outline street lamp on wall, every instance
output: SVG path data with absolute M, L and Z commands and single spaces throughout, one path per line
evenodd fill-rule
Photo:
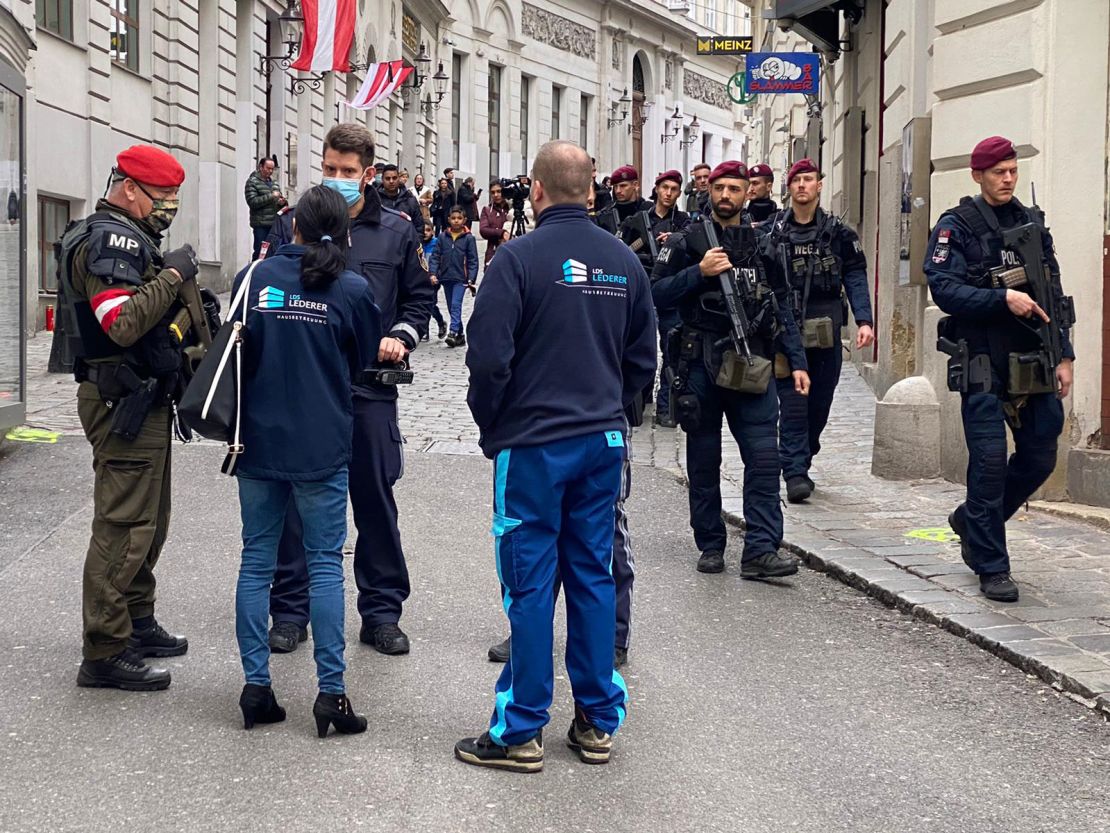
M 298 0 L 287 0 L 286 9 L 277 20 L 280 36 L 286 50 L 284 55 L 270 56 L 266 55 L 260 56 L 259 71 L 269 81 L 275 68 L 284 71 L 290 70 L 299 51 L 303 34 L 304 19 Z M 314 76 L 306 78 L 293 78 L 291 82 L 291 93 L 295 95 L 303 93 L 309 88 L 321 89 L 324 75 Z
M 629 114 L 628 107 L 633 102 L 626 87 L 621 97 L 618 101 L 611 103 L 610 110 L 612 114 L 607 120 L 607 126 L 610 128 L 625 122 Z M 620 111 L 620 117 L 615 119 L 615 114 Z
M 680 113 L 680 107 L 676 105 L 673 114 L 667 117 L 664 131 L 661 135 L 661 142 L 665 144 L 670 142 L 676 138 L 682 124 L 682 117 Z
M 650 112 L 654 106 L 654 101 L 643 101 L 640 105 L 640 110 L 638 115 L 634 115 L 633 121 L 639 124 L 631 123 L 628 126 L 628 131 L 630 135 L 635 128 L 642 128 L 649 120 L 650 116 Z
M 700 134 L 700 130 L 701 126 L 695 114 L 691 123 L 684 128 L 686 138 L 680 141 L 680 147 L 688 147 L 694 144 L 697 140 Z

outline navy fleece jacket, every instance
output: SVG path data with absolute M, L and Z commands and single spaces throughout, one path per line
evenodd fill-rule
M 487 270 L 467 327 L 469 383 L 468 404 L 481 433 L 480 444 L 488 458 L 506 448 L 537 445 L 596 432 L 626 429 L 625 408 L 653 377 L 656 369 L 656 322 L 649 281 L 639 261 L 626 245 L 594 224 L 580 205 L 555 205 L 541 212 L 534 232 L 503 244 Z

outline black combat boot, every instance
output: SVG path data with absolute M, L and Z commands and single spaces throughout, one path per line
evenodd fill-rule
M 371 646 L 380 653 L 387 655 L 399 655 L 409 653 L 410 647 L 409 639 L 396 623 L 388 623 L 372 627 L 365 625 L 360 630 L 360 641 Z
M 147 666 L 141 657 L 129 649 L 125 650 L 109 658 L 98 660 L 84 659 L 80 666 L 77 681 L 78 687 L 115 688 L 128 691 L 153 691 L 167 689 L 172 681 L 169 670 Z
M 438 339 L 442 340 L 446 337 L 447 333 L 447 324 L 441 321 L 438 325 Z
M 774 551 L 741 562 L 741 577 L 747 579 L 755 579 L 783 577 L 796 574 L 799 568 L 798 560 L 792 556 L 780 552 Z
M 723 552 L 719 551 L 711 550 L 702 553 L 697 563 L 697 571 L 705 573 L 720 573 L 724 571 L 725 567 Z
M 491 662 L 500 663 L 506 663 L 510 660 L 511 646 L 511 637 L 507 637 L 504 641 L 492 646 L 488 649 L 487 656 Z
M 796 476 L 786 479 L 787 499 L 790 503 L 800 503 L 808 499 L 813 494 L 813 483 L 807 476 Z
M 974 571 L 975 569 L 969 544 L 967 540 L 967 532 L 966 525 L 959 513 L 959 507 L 948 516 L 948 522 L 951 529 L 960 539 L 961 558 L 967 566 Z
M 509 746 L 502 746 L 492 740 L 488 731 L 477 737 L 464 738 L 457 742 L 454 748 L 455 755 L 459 760 L 472 765 L 529 773 L 542 771 L 543 764 L 542 729 L 535 737 L 520 744 Z
M 1011 577 L 1009 571 L 1000 573 L 984 574 L 979 577 L 981 593 L 989 599 L 1002 602 L 1017 602 L 1019 598 L 1019 591 L 1018 587 Z
M 307 628 L 290 621 L 277 621 L 270 630 L 268 639 L 271 652 L 276 653 L 290 653 L 295 651 L 300 643 L 307 640 Z
M 169 634 L 156 620 L 151 619 L 151 624 L 142 629 L 134 629 L 128 643 L 128 648 L 141 657 L 170 657 L 184 655 L 188 649 L 188 640 L 183 636 Z

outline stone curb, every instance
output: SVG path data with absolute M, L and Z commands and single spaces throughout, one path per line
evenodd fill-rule
M 934 625 L 967 640 L 1045 682 L 1068 697 L 1110 719 L 1110 664 L 1097 654 L 1089 652 L 1036 627 L 1036 615 L 1024 619 L 979 601 L 977 596 L 965 596 L 955 589 L 961 586 L 978 588 L 974 576 L 961 566 L 953 573 L 952 566 L 932 557 L 897 554 L 879 555 L 823 536 L 808 526 L 804 532 L 787 532 L 782 547 L 800 557 L 810 569 L 824 573 L 908 615 Z M 743 516 L 730 507 L 742 505 L 742 492 L 729 481 L 722 481 L 723 518 L 733 526 L 744 529 Z M 689 486 L 684 471 L 662 467 L 684 485 Z M 679 466 L 682 460 L 682 437 L 676 437 Z

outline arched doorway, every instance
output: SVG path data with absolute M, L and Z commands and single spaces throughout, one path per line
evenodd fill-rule
M 643 107 L 646 96 L 645 71 L 639 53 L 633 57 L 632 78 L 632 106 L 630 126 L 632 138 L 632 163 L 640 175 L 642 181 L 644 179 L 643 162 Z

